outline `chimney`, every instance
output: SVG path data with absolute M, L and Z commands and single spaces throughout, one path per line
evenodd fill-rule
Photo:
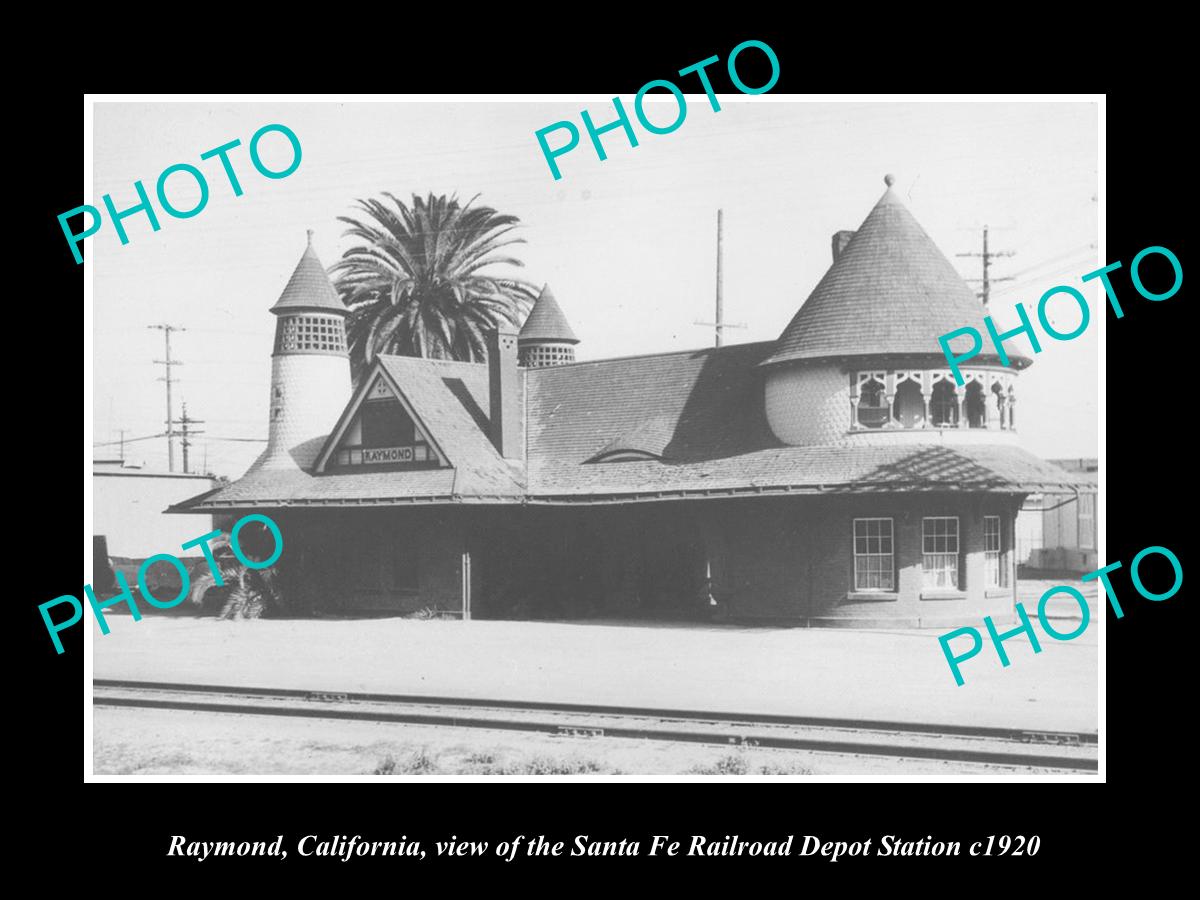
M 842 254 L 848 244 L 855 234 L 855 231 L 849 230 L 841 230 L 832 235 L 832 251 L 833 261 L 836 262 Z
M 522 420 L 522 402 L 517 363 L 517 334 L 505 326 L 487 334 L 487 356 L 489 387 L 490 437 L 502 457 L 508 459 L 523 459 Z

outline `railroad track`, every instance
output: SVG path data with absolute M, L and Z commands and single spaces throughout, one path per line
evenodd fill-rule
M 524 731 L 590 737 L 617 737 L 937 760 L 1028 768 L 1048 768 L 1078 772 L 1097 772 L 1097 734 L 758 714 L 738 714 L 688 710 L 363 693 L 333 692 L 101 679 L 93 679 L 93 705 L 251 715 L 266 715 Z

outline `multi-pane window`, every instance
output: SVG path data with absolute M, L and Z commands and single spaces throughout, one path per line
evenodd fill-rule
M 574 346 L 534 345 L 523 349 L 521 365 L 529 368 L 550 366 L 571 363 L 575 361 Z
M 1080 493 L 1078 500 L 1078 542 L 1080 549 L 1095 549 L 1095 503 L 1096 495 L 1092 493 Z
M 853 523 L 854 533 L 854 590 L 859 591 L 894 591 L 893 519 L 889 518 L 856 518 Z
M 316 351 L 328 353 L 346 353 L 344 326 L 340 318 L 321 316 L 292 316 L 282 319 L 278 332 L 275 353 L 286 353 L 302 351 Z
M 922 519 L 922 539 L 924 583 L 927 588 L 959 588 L 959 521 L 957 517 L 927 517 Z
M 354 431 L 340 447 L 334 460 L 337 466 L 383 465 L 438 462 L 438 457 L 429 445 L 423 433 L 418 429 L 401 404 L 393 398 L 366 399 L 360 407 L 357 417 L 357 437 Z
M 1005 562 L 1003 535 L 1001 529 L 1001 520 L 999 516 L 984 516 L 984 535 L 986 582 L 987 587 L 1007 587 L 1008 581 L 1008 574 Z

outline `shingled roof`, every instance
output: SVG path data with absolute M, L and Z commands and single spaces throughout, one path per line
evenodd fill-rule
M 783 332 L 774 351 L 763 365 L 824 358 L 911 354 L 942 356 L 937 337 L 968 325 L 986 334 L 981 322 L 985 312 L 975 294 L 901 201 L 888 175 L 886 191 Z M 961 353 L 971 349 L 970 339 L 964 336 L 951 341 L 951 351 Z M 1030 358 L 1014 350 L 1007 350 L 1013 367 L 1028 366 Z M 976 361 L 995 361 L 995 356 L 980 353 Z
M 312 245 L 312 233 L 311 229 L 308 233 L 308 245 L 277 302 L 270 308 L 273 313 L 296 309 L 328 309 L 343 313 L 349 312 L 341 301 Z
M 1015 446 L 937 444 L 877 446 L 852 442 L 802 447 L 783 445 L 770 431 L 763 408 L 761 363 L 775 348 L 774 341 L 524 370 L 527 462 L 502 459 L 486 436 L 489 411 L 486 365 L 386 356 L 379 363 L 400 389 L 450 461 L 452 468 L 360 473 L 253 472 L 228 487 L 177 506 L 177 511 L 303 506 L 341 506 L 470 503 L 566 504 L 754 494 L 815 494 L 878 491 L 986 491 L 1014 493 L 1086 487 L 1084 474 L 1068 472 Z M 605 462 L 608 453 L 634 449 L 657 457 Z
M 544 340 L 575 344 L 579 342 L 548 285 L 544 285 L 539 296 L 519 333 L 519 340 Z

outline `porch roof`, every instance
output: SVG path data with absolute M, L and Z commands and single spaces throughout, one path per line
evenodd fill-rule
M 718 459 L 674 464 L 652 459 L 603 464 L 545 461 L 537 465 L 538 475 L 524 494 L 456 491 L 454 469 L 316 476 L 297 471 L 255 472 L 223 489 L 174 506 L 172 512 L 246 508 L 322 506 L 344 507 L 468 503 L 565 504 L 647 501 L 687 497 L 717 497 L 778 494 L 838 494 L 903 491 L 1024 493 L 1050 490 L 1095 489 L 1081 474 L 1066 472 L 1018 448 L 990 445 L 965 447 L 931 446 L 850 447 L 830 446 L 773 448 Z

